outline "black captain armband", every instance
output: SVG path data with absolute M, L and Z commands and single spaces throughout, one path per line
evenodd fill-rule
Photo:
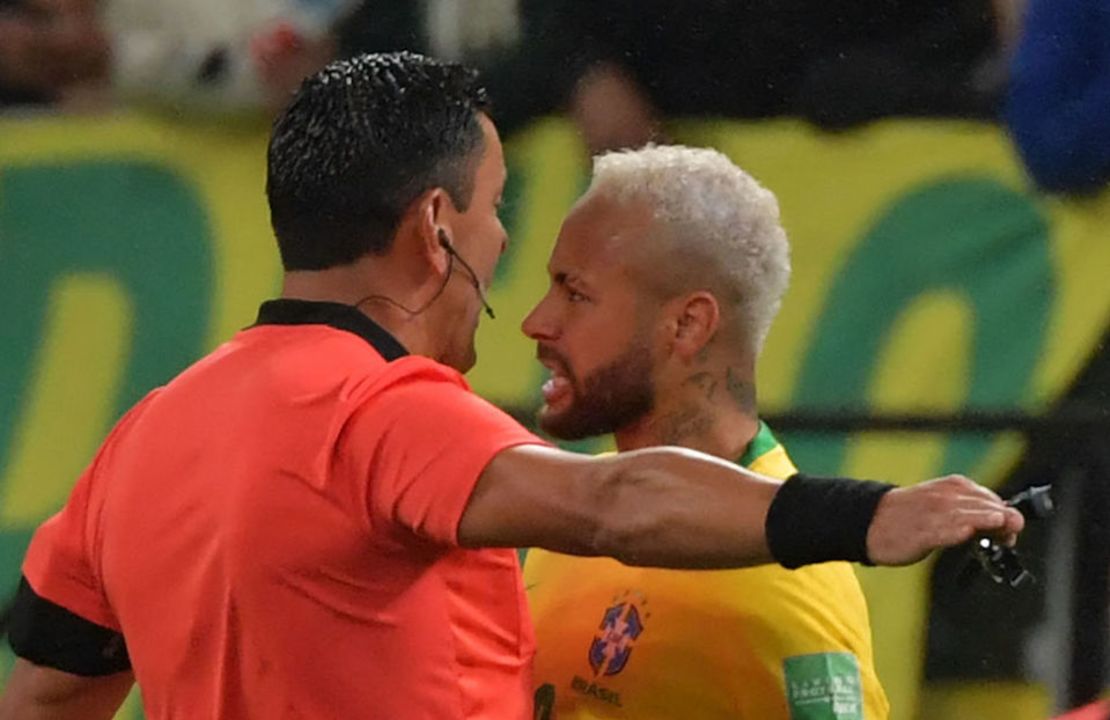
M 120 633 L 87 620 L 37 594 L 25 578 L 21 578 L 19 590 L 10 610 L 8 631 L 10 645 L 16 655 L 36 665 L 48 667 L 72 674 L 89 677 L 109 675 L 129 670 L 131 666 L 126 646 Z
M 877 507 L 883 496 L 896 486 L 884 483 L 836 478 L 811 477 L 799 473 L 792 476 L 780 487 L 773 499 L 766 518 L 765 531 L 769 548 L 774 559 L 786 568 L 794 569 L 805 565 L 830 561 L 848 561 L 871 565 L 867 551 L 867 534 Z

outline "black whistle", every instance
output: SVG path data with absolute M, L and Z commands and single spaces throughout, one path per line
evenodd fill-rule
M 1015 589 L 1036 580 L 1035 576 L 1024 567 L 1016 550 L 986 536 L 978 536 L 971 544 L 970 552 L 972 557 L 960 572 L 958 580 L 962 586 L 969 583 L 977 567 L 982 569 L 995 583 L 1007 585 Z M 1006 500 L 1006 504 L 1018 510 L 1028 519 L 1042 519 L 1050 516 L 1055 511 L 1049 485 L 1031 487 Z

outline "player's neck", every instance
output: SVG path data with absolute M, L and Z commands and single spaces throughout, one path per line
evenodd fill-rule
M 741 457 L 759 429 L 758 416 L 736 413 L 716 414 L 709 413 L 697 418 L 687 415 L 673 417 L 650 415 L 642 422 L 625 428 L 614 434 L 618 452 L 663 445 L 675 445 L 700 451 L 727 460 L 735 460 Z
M 725 459 L 734 460 L 742 456 L 748 445 L 758 432 L 759 423 L 755 399 L 754 368 L 741 368 L 734 365 L 722 365 L 715 368 L 706 368 L 678 381 L 657 386 L 655 408 L 641 419 L 618 430 L 614 434 L 618 450 L 623 451 L 662 445 L 676 445 L 698 450 Z

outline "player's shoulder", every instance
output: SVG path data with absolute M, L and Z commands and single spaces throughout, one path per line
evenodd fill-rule
M 846 621 L 857 616 L 866 616 L 866 604 L 858 579 L 851 564 L 843 562 L 829 562 L 791 570 L 775 564 L 714 573 L 716 592 L 730 604 L 748 613 L 767 616 L 787 622 L 791 616 L 806 616 L 820 609 L 823 615 L 840 616 Z

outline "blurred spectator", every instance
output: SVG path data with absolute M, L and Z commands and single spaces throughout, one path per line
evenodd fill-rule
M 167 106 L 175 110 L 223 114 L 274 112 L 283 107 L 304 78 L 339 56 L 406 49 L 482 64 L 518 40 L 517 0 L 236 0 L 100 0 L 101 17 L 112 47 L 111 80 L 117 95 L 126 101 Z M 61 2 L 57 0 L 31 0 L 35 2 Z
M 329 28 L 359 0 L 242 0 L 230 3 L 219 0 L 0 0 L 0 104 L 54 103 L 72 107 L 93 97 L 105 101 L 111 93 L 125 100 L 221 113 L 254 112 L 280 108 L 302 80 L 335 56 L 335 43 Z
M 996 16 L 999 3 L 988 0 L 942 0 L 926 3 L 897 0 L 871 0 L 865 3 L 840 0 L 824 5 L 826 16 L 809 32 L 822 33 L 822 24 L 837 27 L 841 36 L 804 61 L 802 80 L 794 98 L 795 112 L 828 129 L 840 129 L 884 117 L 894 116 L 995 118 L 1000 101 L 1001 77 L 985 83 L 980 70 L 1001 52 L 1000 24 Z
M 236 0 L 102 0 L 104 19 L 113 47 L 113 86 L 124 100 L 168 105 L 177 109 L 224 113 L 274 111 L 283 106 L 302 79 L 335 58 L 335 42 L 331 28 L 356 6 L 359 0 Z
M 504 49 L 514 46 L 520 39 L 520 0 L 363 0 L 360 6 L 340 28 L 341 51 L 345 56 L 366 52 L 385 52 L 399 50 L 413 50 L 448 60 L 489 65 Z
M 987 54 L 977 71 L 973 82 L 990 97 L 999 100 L 999 106 L 1004 98 L 1009 79 L 1010 69 L 1020 36 L 1027 0 L 992 0 L 996 38 L 994 52 Z
M 1103 0 L 1030 0 L 1023 33 L 1012 69 L 1011 88 L 1004 115 L 1010 131 L 1032 177 L 1040 187 L 1053 192 L 1092 192 L 1103 186 L 1110 177 L 1110 4 Z
M 375 0 L 363 0 L 353 12 L 337 26 L 336 32 L 340 57 L 349 57 L 365 52 L 387 52 L 407 50 L 429 54 L 423 2 L 403 2 Z
M 346 57 L 365 52 L 383 52 L 410 50 L 448 60 L 459 61 L 480 69 L 494 104 L 493 110 L 502 134 L 509 134 L 533 118 L 554 112 L 565 92 L 552 82 L 551 47 L 560 52 L 573 38 L 551 38 L 551 31 L 567 32 L 567 26 L 553 27 L 547 20 L 549 6 L 559 9 L 561 0 L 395 0 L 363 0 L 359 8 L 337 28 L 340 55 Z M 561 72 L 566 73 L 566 58 L 560 58 Z
M 782 0 L 760 3 L 709 0 L 523 0 L 523 52 L 542 57 L 530 82 L 516 82 L 516 93 L 562 89 L 592 151 L 642 143 L 658 135 L 664 117 L 697 115 L 748 118 L 801 115 L 827 128 L 841 128 L 891 115 L 993 116 L 998 91 L 976 82 L 980 66 L 997 52 L 999 37 L 992 0 L 937 0 L 928 4 L 906 0 Z
M 91 88 L 102 87 L 107 77 L 109 54 L 108 42 L 97 18 L 95 0 L 0 0 L 0 107 L 21 104 L 78 102 Z

